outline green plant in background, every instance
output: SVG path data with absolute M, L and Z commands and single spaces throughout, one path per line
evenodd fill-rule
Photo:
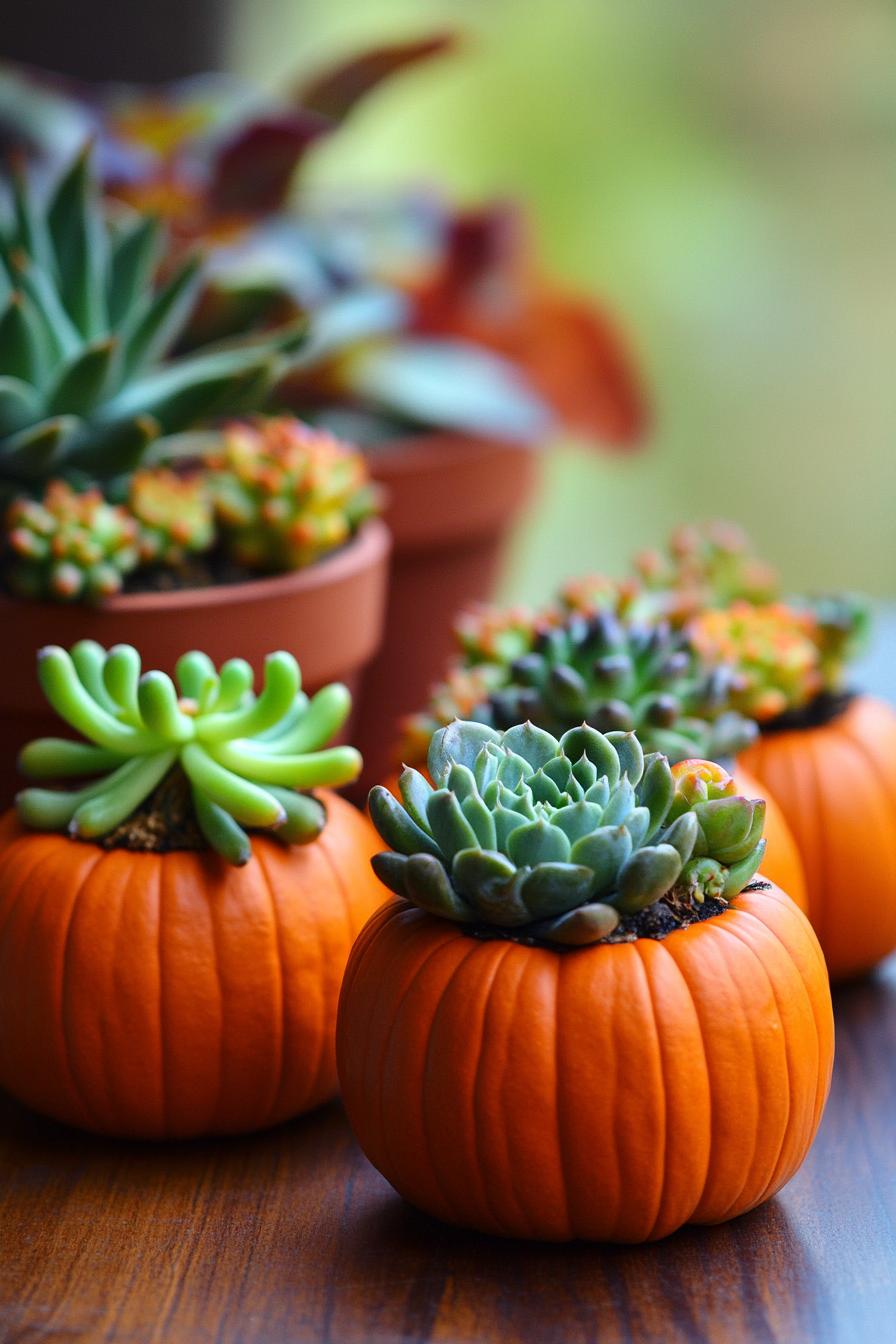
M 302 790 L 347 784 L 358 776 L 362 760 L 350 746 L 323 748 L 346 721 L 352 700 L 346 687 L 334 683 L 309 700 L 300 690 L 300 670 L 294 658 L 286 652 L 273 653 L 266 659 L 263 690 L 254 695 L 252 667 L 241 659 L 230 660 L 217 671 L 208 656 L 195 650 L 177 661 L 176 682 L 160 671 L 141 672 L 140 656 L 131 646 L 119 645 L 107 651 L 92 641 L 83 641 L 68 651 L 50 645 L 38 654 L 38 678 L 44 694 L 60 717 L 86 740 L 40 739 L 23 748 L 19 766 L 28 777 L 45 780 L 99 776 L 96 782 L 67 791 L 28 787 L 15 800 L 21 822 L 38 830 L 67 831 L 75 838 L 94 839 L 109 834 L 136 812 L 171 772 L 180 769 L 188 782 L 196 822 L 209 845 L 231 863 L 244 864 L 252 854 L 246 828 L 267 830 L 288 843 L 305 843 L 317 837 L 326 821 L 322 803 Z
M 402 804 L 382 785 L 370 791 L 370 817 L 390 849 L 372 859 L 377 876 L 393 891 L 429 912 L 453 921 L 562 945 L 586 945 L 612 935 L 622 921 L 661 901 L 693 909 L 709 897 L 729 901 L 752 879 L 762 859 L 765 803 L 738 797 L 731 777 L 713 763 L 688 761 L 675 772 L 662 754 L 645 755 L 634 733 L 602 734 L 590 727 L 573 728 L 559 739 L 527 722 L 501 733 L 485 725 L 458 721 L 434 734 L 427 759 L 431 785 L 419 771 L 405 768 L 399 780 Z
M 687 635 L 661 623 L 653 626 L 615 616 L 606 610 L 588 618 L 570 614 L 558 622 L 531 620 L 528 639 L 519 639 L 510 647 L 489 645 L 497 656 L 502 650 L 514 655 L 504 660 L 453 668 L 445 683 L 436 688 L 427 710 L 408 721 L 403 747 L 405 760 L 421 760 L 432 733 L 455 717 L 472 719 L 502 730 L 527 719 L 556 736 L 585 722 L 601 731 L 636 731 L 646 750 L 659 751 L 676 761 L 689 757 L 732 758 L 755 738 L 757 727 L 734 708 L 739 683 L 737 675 L 722 663 L 706 664 L 696 653 Z M 501 626 L 496 614 L 491 624 Z
M 207 480 L 224 544 L 236 560 L 254 570 L 280 572 L 303 567 L 347 541 L 375 508 L 376 499 L 363 456 L 326 433 L 309 427 L 289 416 L 227 426 L 220 432 L 218 449 L 205 459 Z
M 5 524 L 8 557 L 4 574 L 11 591 L 22 597 L 35 600 L 92 601 L 111 596 L 120 590 L 124 579 L 138 564 L 140 556 L 140 533 L 136 521 L 126 508 L 108 503 L 97 488 L 78 493 L 62 481 L 51 482 L 40 501 L 22 498 L 14 501 L 6 511 Z
M 756 554 L 746 533 L 734 523 L 714 519 L 706 524 L 681 526 L 673 531 L 664 550 L 644 550 L 635 559 L 635 569 L 642 587 L 650 593 L 664 615 L 679 623 L 708 607 L 725 607 L 738 600 L 760 605 L 773 601 L 780 595 L 780 583 L 775 570 Z
M 167 468 L 143 468 L 132 475 L 128 491 L 128 507 L 139 528 L 140 563 L 175 568 L 182 566 L 189 555 L 201 554 L 212 549 L 216 536 L 212 499 L 205 473 L 195 470 L 183 476 Z
M 0 227 L 0 497 L 40 496 L 47 482 L 59 478 L 125 493 L 128 474 L 146 458 L 150 445 L 157 460 L 176 451 L 170 437 L 211 416 L 258 408 L 301 338 L 297 325 L 220 349 L 169 358 L 194 304 L 200 268 L 197 258 L 184 260 L 163 283 L 155 280 L 162 252 L 159 226 L 153 218 L 138 214 L 112 221 L 93 180 L 86 151 L 55 185 L 45 203 L 32 181 L 15 180 L 11 215 Z

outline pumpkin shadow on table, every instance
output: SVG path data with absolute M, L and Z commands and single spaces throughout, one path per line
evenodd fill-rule
M 381 1186 L 350 1219 L 337 1281 L 349 1291 L 339 1294 L 333 1318 L 335 1337 L 372 1337 L 398 1328 L 397 1306 L 410 1333 L 493 1339 L 531 1337 L 536 1323 L 541 1344 L 591 1337 L 599 1321 L 602 1340 L 626 1339 L 821 1338 L 826 1296 L 798 1231 L 778 1199 L 732 1222 L 714 1227 L 686 1227 L 663 1241 L 641 1246 L 509 1242 L 447 1226 L 419 1213 Z

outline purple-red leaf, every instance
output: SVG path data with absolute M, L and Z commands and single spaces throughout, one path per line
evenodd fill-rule
M 299 111 L 278 116 L 256 119 L 236 134 L 219 152 L 209 189 L 209 200 L 212 211 L 218 215 L 261 216 L 278 210 L 284 203 L 295 172 L 307 148 L 331 128 L 327 120 L 311 111 Z
M 402 69 L 454 49 L 457 44 L 457 37 L 449 32 L 425 38 L 384 46 L 362 54 L 320 75 L 295 90 L 295 102 L 298 107 L 316 112 L 336 122 L 341 121 L 361 99 L 380 84 Z

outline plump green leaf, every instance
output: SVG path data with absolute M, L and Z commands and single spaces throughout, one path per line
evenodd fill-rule
M 371 859 L 371 865 L 376 876 L 387 888 L 397 895 L 404 897 L 408 896 L 407 883 L 407 868 L 409 861 L 407 856 L 388 851 L 373 855 Z
M 523 879 L 520 889 L 520 896 L 532 920 L 539 920 L 569 910 L 586 902 L 594 892 L 595 882 L 593 871 L 586 866 L 560 862 L 546 862 L 538 865 Z
M 519 866 L 534 867 L 539 864 L 557 862 L 564 863 L 568 861 L 570 854 L 570 842 L 564 832 L 543 819 L 540 818 L 512 831 L 507 846 L 509 857 Z
M 552 824 L 564 831 L 571 843 L 573 843 L 596 830 L 602 825 L 603 809 L 595 804 L 581 800 L 556 810 L 551 819 Z
M 569 856 L 572 863 L 587 866 L 595 873 L 594 893 L 599 896 L 609 892 L 615 887 L 618 873 L 631 854 L 632 850 L 631 838 L 624 826 L 605 826 L 575 842 Z
M 559 751 L 559 743 L 553 736 L 528 721 L 510 729 L 504 733 L 502 745 L 507 750 L 522 758 L 536 771 L 543 767 L 557 756 Z
M 618 911 L 607 905 L 597 902 L 592 902 L 569 912 L 531 926 L 528 931 L 533 936 L 553 944 L 570 947 L 591 945 L 610 935 L 618 926 L 620 918 Z
M 607 778 L 611 788 L 617 783 L 620 777 L 620 761 L 613 744 L 608 738 L 593 728 L 584 725 L 567 731 L 559 741 L 564 754 L 572 761 L 576 763 L 583 754 L 595 767 L 595 779 L 602 776 Z M 587 784 L 581 781 L 586 789 L 595 780 L 591 779 Z
M 446 789 L 436 789 L 427 801 L 427 817 L 430 829 L 442 855 L 449 864 L 459 850 L 477 847 L 477 838 L 476 833 L 463 813 L 460 803 L 453 793 Z
M 500 744 L 501 734 L 484 724 L 456 721 L 433 734 L 429 747 L 427 764 L 430 777 L 437 786 L 442 786 L 447 779 L 453 762 L 458 762 L 472 769 L 483 746 L 489 743 Z
M 368 800 L 368 807 L 372 822 L 383 839 L 395 852 L 407 855 L 426 853 L 438 856 L 440 851 L 436 841 L 414 821 L 386 788 L 378 785 L 371 790 Z
M 474 912 L 469 905 L 455 890 L 441 861 L 431 855 L 418 853 L 409 858 L 405 871 L 407 894 L 418 906 L 432 914 L 457 922 L 472 922 Z
M 663 844 L 635 851 L 620 870 L 614 902 L 616 907 L 626 913 L 634 913 L 652 904 L 673 887 L 681 871 L 682 861 L 678 851 L 669 845 Z

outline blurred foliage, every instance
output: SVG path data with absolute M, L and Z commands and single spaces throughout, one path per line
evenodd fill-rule
M 471 203 L 500 193 L 521 196 L 533 211 L 546 258 L 555 271 L 606 296 L 637 341 L 655 392 L 656 427 L 650 452 L 629 460 L 592 459 L 572 449 L 545 461 L 546 481 L 538 512 L 519 538 L 505 592 L 539 601 L 564 577 L 595 567 L 621 571 L 632 549 L 653 544 L 677 522 L 720 514 L 740 520 L 794 588 L 863 587 L 882 595 L 896 592 L 894 348 L 896 273 L 890 263 L 896 219 L 896 12 L 888 0 L 697 0 L 632 0 L 624 6 L 603 0 L 369 0 L 269 0 L 261 7 L 244 0 L 232 38 L 233 64 L 270 84 L 380 39 L 460 27 L 467 37 L 461 51 L 376 92 L 345 136 L 322 148 L 314 164 L 314 184 L 320 191 L 434 180 Z

